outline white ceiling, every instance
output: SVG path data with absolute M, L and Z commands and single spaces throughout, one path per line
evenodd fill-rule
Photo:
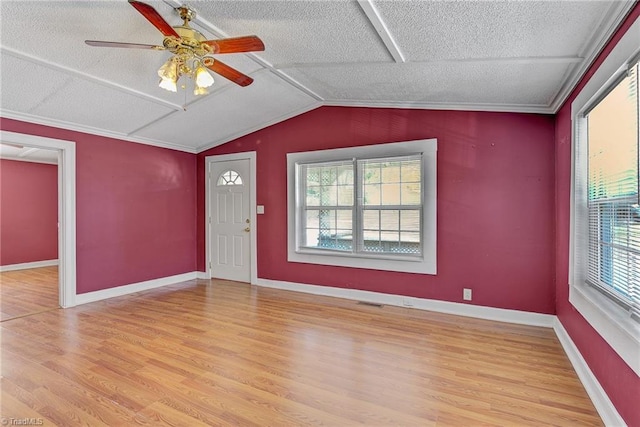
M 156 71 L 171 54 L 159 51 L 88 47 L 84 39 L 160 44 L 164 36 L 126 1 L 1 1 L 0 6 L 1 99 L 0 115 L 197 153 L 322 105 L 425 108 L 554 113 L 634 2 L 630 1 L 464 1 L 390 0 L 280 1 L 265 0 L 187 1 L 199 13 L 193 25 L 211 39 L 256 34 L 266 43 L 265 52 L 221 55 L 217 58 L 255 79 L 254 83 L 244 89 L 218 76 L 210 95 L 195 98 L 190 91 L 168 92 L 158 87 Z M 147 0 L 172 26 L 182 23 L 174 10 L 180 0 Z

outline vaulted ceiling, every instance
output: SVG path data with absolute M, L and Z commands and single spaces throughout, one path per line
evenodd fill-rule
M 256 80 L 245 88 L 217 76 L 209 95 L 195 97 L 189 89 L 171 93 L 158 87 L 157 70 L 171 54 L 163 51 L 89 47 L 83 41 L 87 39 L 162 45 L 163 35 L 125 0 L 117 1 L 1 1 L 1 93 L 0 112 L 2 116 L 193 152 L 201 151 L 323 105 L 419 108 L 554 113 L 634 2 L 630 1 L 394 1 L 370 0 L 301 1 L 243 0 L 185 2 L 198 13 L 192 25 L 210 39 L 256 34 L 265 42 L 265 52 L 216 56 Z M 148 1 L 172 26 L 182 23 L 174 9 L 182 4 L 177 0 Z

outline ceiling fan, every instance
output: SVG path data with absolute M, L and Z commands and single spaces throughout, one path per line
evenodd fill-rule
M 195 82 L 194 95 L 207 94 L 207 88 L 213 84 L 213 78 L 207 69 L 216 73 L 241 86 L 247 86 L 254 82 L 252 78 L 210 56 L 214 54 L 239 53 L 245 52 L 262 51 L 266 48 L 260 38 L 254 35 L 214 40 L 207 40 L 203 34 L 189 26 L 189 22 L 195 18 L 195 12 L 190 8 L 183 6 L 176 9 L 183 21 L 182 25 L 171 27 L 152 6 L 139 1 L 129 0 L 130 4 L 164 35 L 163 46 L 155 45 L 89 40 L 84 40 L 87 45 L 99 47 L 111 47 L 158 50 L 167 50 L 174 55 L 157 71 L 160 78 L 159 86 L 170 91 L 177 92 L 177 80 L 184 75 L 192 78 Z

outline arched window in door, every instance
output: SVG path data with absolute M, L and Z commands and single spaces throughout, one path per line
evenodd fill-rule
M 218 179 L 217 184 L 219 186 L 242 185 L 243 185 L 243 181 L 241 176 L 236 171 L 232 170 L 227 170 L 220 175 Z

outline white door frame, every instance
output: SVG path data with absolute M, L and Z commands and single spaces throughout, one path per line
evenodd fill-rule
M 70 141 L 4 131 L 0 131 L 0 141 L 24 146 L 58 151 L 58 221 L 59 225 L 58 234 L 59 284 L 59 305 L 64 308 L 76 306 L 76 168 L 75 143 Z
M 205 219 L 206 223 L 205 232 L 206 250 L 205 254 L 206 272 L 208 278 L 212 278 L 212 271 L 211 264 L 212 260 L 211 245 L 211 224 L 209 219 L 211 216 L 211 207 L 210 192 L 213 185 L 212 180 L 218 177 L 212 177 L 210 173 L 212 163 L 236 160 L 249 160 L 250 174 L 249 180 L 250 188 L 249 196 L 250 222 L 250 283 L 257 286 L 257 224 L 256 203 L 257 199 L 256 176 L 256 163 L 257 153 L 254 151 L 230 154 L 210 156 L 205 156 Z

